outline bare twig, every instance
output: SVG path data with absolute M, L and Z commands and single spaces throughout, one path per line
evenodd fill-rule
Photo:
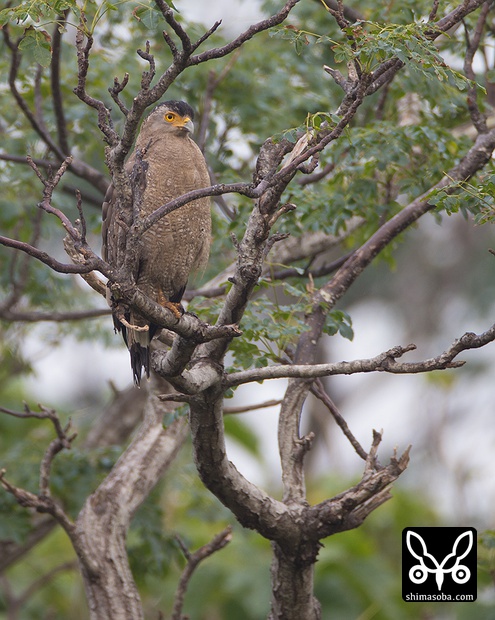
M 363 21 L 367 18 L 363 14 L 354 8 L 347 5 L 347 4 L 343 5 L 342 1 L 336 0 L 325 0 L 325 5 L 336 10 L 340 7 L 343 14 L 345 18 L 352 22 L 357 21 Z
M 169 35 L 167 31 L 163 30 L 162 35 L 170 50 L 174 59 L 177 60 L 179 57 L 179 50 L 171 36 Z
M 217 21 L 192 45 L 192 52 L 196 51 L 215 31 L 219 28 L 222 23 L 221 20 Z
M 258 33 L 269 29 L 281 23 L 286 19 L 290 12 L 300 0 L 288 0 L 278 13 L 251 26 L 235 39 L 224 46 L 208 50 L 200 54 L 190 57 L 188 61 L 188 65 L 197 65 L 212 59 L 224 57 L 240 47 L 244 43 L 252 38 Z
M 9 86 L 12 94 L 18 106 L 30 124 L 43 141 L 54 154 L 62 161 L 65 155 L 62 151 L 43 127 L 29 107 L 26 101 L 20 93 L 17 87 L 16 81 L 21 60 L 21 53 L 19 50 L 19 45 L 20 41 L 14 42 L 11 40 L 8 28 L 5 26 L 2 31 L 6 45 L 10 49 L 12 56 L 11 65 L 9 75 Z
M 115 145 L 119 142 L 119 138 L 114 129 L 109 110 L 103 102 L 89 95 L 86 90 L 87 77 L 89 66 L 89 56 L 93 43 L 93 39 L 91 35 L 84 33 L 86 32 L 84 15 L 82 15 L 80 27 L 76 30 L 76 42 L 78 69 L 78 81 L 77 85 L 74 89 L 74 93 L 78 96 L 80 100 L 96 110 L 98 114 L 98 126 L 108 142 L 111 146 Z
M 433 3 L 432 8 L 430 12 L 428 20 L 429 22 L 433 22 L 436 18 L 438 10 L 439 4 L 439 0 L 434 0 Z
M 335 404 L 326 392 L 320 379 L 317 379 L 313 384 L 310 391 L 324 404 L 331 414 L 335 421 L 341 429 L 344 434 L 354 448 L 356 452 L 362 459 L 366 461 L 368 457 L 368 454 L 354 436 L 350 430 L 345 420 Z
M 477 92 L 476 77 L 473 68 L 473 62 L 474 56 L 479 47 L 484 27 L 486 23 L 487 17 L 492 5 L 492 2 L 485 2 L 481 9 L 471 41 L 466 27 L 465 31 L 466 35 L 467 46 L 464 63 L 464 71 L 471 84 L 468 90 L 467 99 L 468 107 L 472 121 L 478 133 L 483 133 L 488 130 L 485 116 L 479 108 L 477 101 Z
M 322 169 L 317 172 L 301 177 L 297 179 L 297 183 L 302 186 L 306 186 L 307 185 L 318 182 L 332 172 L 335 168 L 335 162 L 328 162 Z
M 321 0 L 321 2 L 325 8 L 335 19 L 340 28 L 343 30 L 349 27 L 350 23 L 346 18 L 344 14 L 344 6 L 342 0 L 337 0 L 333 3 L 325 2 L 325 0 Z
M 72 532 L 73 528 L 73 524 L 69 517 L 63 510 L 61 506 L 50 497 L 37 495 L 13 485 L 5 478 L 6 470 L 1 468 L 0 473 L 0 485 L 15 498 L 19 505 L 28 508 L 34 509 L 38 512 L 49 514 L 57 520 L 67 532 Z
M 71 427 L 70 419 L 65 428 L 61 428 L 60 423 L 53 410 L 52 413 L 55 418 L 51 418 L 57 432 L 57 438 L 50 443 L 46 451 L 40 465 L 40 481 L 39 485 L 41 497 L 50 497 L 51 495 L 49 487 L 51 467 L 55 456 L 64 449 L 69 450 L 73 441 L 77 436 L 76 432 L 69 434 Z
M 21 418 L 49 419 L 52 423 L 58 437 L 52 441 L 48 447 L 42 460 L 40 468 L 39 499 L 50 499 L 49 481 L 52 462 L 57 453 L 64 449 L 70 449 L 72 443 L 78 434 L 74 433 L 69 434 L 70 428 L 70 421 L 64 429 L 57 414 L 54 410 L 39 405 L 40 411 L 36 412 L 31 410 L 26 404 L 23 412 L 17 412 L 6 408 L 0 407 L 0 412 L 14 417 Z
M 329 263 L 324 264 L 317 268 L 312 269 L 308 266 L 303 272 L 298 268 L 289 268 L 274 270 L 267 276 L 268 281 L 277 281 L 295 277 L 318 278 L 332 273 L 343 265 L 351 256 L 353 252 L 350 252 Z
M 147 61 L 149 65 L 149 70 L 142 73 L 141 86 L 141 90 L 147 90 L 150 86 L 156 72 L 156 67 L 154 57 L 150 52 L 150 42 L 146 40 L 146 46 L 145 51 L 138 49 L 137 53 L 142 59 Z
M 61 263 L 43 251 L 27 243 L 1 236 L 0 237 L 0 244 L 9 247 L 19 250 L 35 258 L 48 266 L 56 272 L 69 274 L 70 273 L 77 274 L 88 273 L 96 268 L 96 264 L 89 262 L 86 264 L 77 264 L 79 265 Z
M 176 593 L 171 619 L 174 620 L 183 620 L 182 611 L 185 596 L 188 585 L 194 571 L 202 561 L 223 548 L 232 540 L 232 528 L 229 526 L 218 534 L 208 543 L 199 548 L 196 552 L 191 553 L 184 544 L 180 537 L 176 536 L 179 545 L 185 556 L 187 563 L 181 575 Z
M 114 78 L 114 83 L 113 87 L 109 87 L 109 92 L 112 97 L 112 99 L 116 102 L 124 116 L 127 116 L 128 110 L 120 98 L 119 95 L 125 88 L 127 86 L 129 79 L 129 74 L 126 72 L 121 83 L 117 77 Z
M 235 407 L 224 407 L 223 411 L 224 415 L 237 414 L 248 412 L 279 405 L 282 402 L 281 399 L 274 399 L 250 405 L 239 406 Z
M 97 309 L 99 308 L 77 311 L 64 311 L 60 312 L 54 311 L 50 311 L 46 312 L 10 309 L 6 310 L 0 308 L 0 317 L 4 320 L 12 322 L 24 322 L 28 323 L 43 322 L 57 322 L 77 321 L 98 318 L 104 316 L 108 316 L 111 312 L 109 308 Z
M 52 38 L 51 73 L 50 75 L 53 106 L 57 127 L 58 141 L 62 152 L 67 155 L 70 153 L 67 132 L 67 126 L 64 112 L 63 99 L 60 87 L 60 67 L 62 36 L 65 26 L 69 10 L 65 10 L 59 17 L 59 21 L 55 25 Z
M 27 156 L 28 163 L 34 171 L 44 186 L 43 199 L 39 206 L 47 212 L 57 216 L 66 230 L 75 240 L 80 241 L 80 235 L 65 214 L 51 204 L 51 200 L 53 192 L 72 161 L 72 157 L 68 155 L 54 175 L 45 179 L 30 156 Z
M 25 155 L 17 155 L 4 153 L 0 153 L 0 160 L 7 161 L 24 164 L 28 164 L 28 162 Z M 31 158 L 34 163 L 39 167 L 48 168 L 54 168 L 52 167 L 58 163 L 56 161 L 48 159 L 36 158 Z
M 410 445 L 399 458 L 395 450 L 388 465 L 377 468 L 377 450 L 382 438 L 381 434 L 373 430 L 373 440 L 362 479 L 355 487 L 350 488 L 336 496 L 307 509 L 308 515 L 315 519 L 317 532 L 320 538 L 339 532 L 358 527 L 365 520 L 367 516 L 390 498 L 390 487 L 408 466 Z
M 180 40 L 182 45 L 183 52 L 187 54 L 192 51 L 192 44 L 190 39 L 186 32 L 178 21 L 174 18 L 173 9 L 163 0 L 155 0 L 155 2 L 162 14 L 165 20 L 171 27 Z

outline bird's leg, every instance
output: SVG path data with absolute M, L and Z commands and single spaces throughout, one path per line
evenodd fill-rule
M 161 289 L 158 294 L 158 298 L 157 300 L 160 305 L 165 308 L 171 311 L 177 319 L 180 319 L 184 312 L 183 306 L 179 303 L 172 302 L 167 299 Z
M 122 315 L 118 317 L 119 321 L 128 329 L 130 329 L 138 332 L 142 332 L 149 331 L 149 325 L 147 325 L 139 326 L 134 324 L 130 324 L 126 319 L 125 316 Z

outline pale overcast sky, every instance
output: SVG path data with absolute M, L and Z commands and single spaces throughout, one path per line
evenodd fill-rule
M 201 0 L 175 0 L 174 4 L 179 11 L 189 20 L 203 23 L 208 26 L 213 25 L 217 20 L 222 20 L 222 27 L 227 35 L 236 35 L 243 31 L 252 24 L 260 20 L 263 16 L 260 9 L 260 0 L 211 0 L 207 3 Z

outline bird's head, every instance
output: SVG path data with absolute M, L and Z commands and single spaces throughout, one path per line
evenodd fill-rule
M 193 120 L 194 116 L 194 111 L 186 102 L 180 101 L 168 101 L 158 104 L 145 120 L 146 130 L 154 132 L 164 132 L 186 135 L 193 132 L 194 128 Z

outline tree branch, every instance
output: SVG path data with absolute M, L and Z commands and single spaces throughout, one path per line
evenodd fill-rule
M 311 524 L 311 529 L 320 539 L 333 534 L 355 528 L 362 524 L 365 518 L 391 497 L 389 490 L 390 485 L 403 473 L 408 466 L 410 447 L 398 458 L 395 450 L 388 465 L 384 467 L 377 467 L 377 450 L 382 437 L 381 433 L 373 432 L 373 443 L 366 464 L 362 479 L 357 485 L 334 497 L 307 509 L 308 520 Z
M 250 405 L 231 407 L 224 407 L 223 411 L 224 415 L 237 414 L 258 410 L 263 408 L 267 408 L 279 405 L 282 403 L 281 399 L 272 399 L 264 402 Z
M 110 111 L 103 102 L 89 95 L 86 90 L 87 77 L 89 66 L 89 56 L 93 43 L 93 37 L 87 32 L 85 16 L 81 13 L 81 22 L 79 27 L 76 32 L 76 43 L 78 70 L 78 82 L 74 92 L 80 100 L 97 111 L 98 117 L 98 127 L 105 137 L 109 145 L 113 146 L 119 143 L 119 138 L 113 127 Z M 85 41 L 85 32 L 86 34 L 86 44 Z
M 60 63 L 62 48 L 62 33 L 65 28 L 67 18 L 69 11 L 68 9 L 59 16 L 59 22 L 55 24 L 52 39 L 51 76 L 51 86 L 53 106 L 57 128 L 58 140 L 61 150 L 64 154 L 69 155 L 70 151 L 67 134 L 67 128 L 61 91 L 60 86 Z
M 182 542 L 180 538 L 176 537 L 187 560 L 187 563 L 181 575 L 175 597 L 171 620 L 183 620 L 182 611 L 185 596 L 188 585 L 194 571 L 203 560 L 225 547 L 232 540 L 232 528 L 229 526 L 218 534 L 208 543 L 199 548 L 198 550 L 191 554 Z
M 143 611 L 138 592 L 129 567 L 126 549 L 126 535 L 133 515 L 174 459 L 187 436 L 187 423 L 185 418 L 176 419 L 166 430 L 163 426 L 163 416 L 169 406 L 151 394 L 146 403 L 144 421 L 138 433 L 111 471 L 95 492 L 87 499 L 76 521 L 74 535 L 72 540 L 81 561 L 89 607 L 95 614 L 99 610 L 107 610 L 112 617 L 142 619 Z M 103 556 L 107 562 L 100 561 Z
M 50 471 L 53 460 L 58 453 L 64 449 L 68 450 L 76 437 L 77 433 L 68 434 L 70 430 L 70 422 L 63 428 L 56 411 L 39 405 L 40 411 L 35 413 L 26 404 L 23 412 L 17 412 L 6 408 L 0 407 L 0 412 L 14 417 L 21 418 L 49 419 L 52 423 L 58 437 L 52 441 L 45 452 L 40 467 L 39 495 L 37 496 L 41 503 L 45 500 L 51 500 L 51 495 L 49 487 Z M 44 510 L 51 513 L 52 514 L 51 510 Z M 8 491 L 9 489 L 5 486 Z
M 478 136 L 475 143 L 458 164 L 452 169 L 435 185 L 428 191 L 417 198 L 396 215 L 389 220 L 357 250 L 352 255 L 329 282 L 316 294 L 317 302 L 333 307 L 338 299 L 344 294 L 365 268 L 375 257 L 384 248 L 404 230 L 426 213 L 436 207 L 428 201 L 433 191 L 443 190 L 447 194 L 454 193 L 457 188 L 456 181 L 465 181 L 469 179 L 489 161 L 495 148 L 495 129 Z
M 331 414 L 335 421 L 351 444 L 354 448 L 356 452 L 362 459 L 366 461 L 369 455 L 364 449 L 351 432 L 347 423 L 335 404 L 325 390 L 323 384 L 319 378 L 312 383 L 311 391 L 325 406 Z
M 8 27 L 3 27 L 2 32 L 6 45 L 11 50 L 12 57 L 9 75 L 9 84 L 10 90 L 18 106 L 34 130 L 53 153 L 57 156 L 59 160 L 63 160 L 65 156 L 63 152 L 53 140 L 30 109 L 27 103 L 20 93 L 17 88 L 16 82 L 21 61 L 21 54 L 19 50 L 19 46 L 20 40 L 14 43 L 10 37 Z
M 467 49 L 464 61 L 464 71 L 471 84 L 468 89 L 467 100 L 468 109 L 473 123 L 478 133 L 483 133 L 488 131 L 485 115 L 482 114 L 477 103 L 477 92 L 476 77 L 473 68 L 473 62 L 474 56 L 479 47 L 482 35 L 491 6 L 493 2 L 485 2 L 482 7 L 479 15 L 472 40 L 469 42 L 469 36 L 466 28 Z
M 172 8 L 163 0 L 154 0 L 157 6 L 161 12 L 165 20 L 171 27 L 180 40 L 182 45 L 183 54 L 189 54 L 192 50 L 192 44 L 190 38 L 179 22 L 175 19 Z
M 88 273 L 97 268 L 97 264 L 90 261 L 85 264 L 68 264 L 62 263 L 51 257 L 45 252 L 34 247 L 27 243 L 19 241 L 2 236 L 0 236 L 0 244 L 9 247 L 22 251 L 45 264 L 55 271 L 60 273 L 73 274 L 81 274 Z
M 287 537 L 294 529 L 295 523 L 286 506 L 273 498 L 242 476 L 226 456 L 223 422 L 222 398 L 219 394 L 213 403 L 206 401 L 204 394 L 190 400 L 190 426 L 195 460 L 199 475 L 206 486 L 226 506 L 230 509 L 241 524 L 256 531 L 268 539 Z
M 197 65 L 206 61 L 223 57 L 229 54 L 259 33 L 280 24 L 286 19 L 290 12 L 300 0 L 289 0 L 278 13 L 249 27 L 246 31 L 242 33 L 235 39 L 224 46 L 217 48 L 213 48 L 195 56 L 191 56 L 188 60 L 186 65 L 190 66 Z
M 416 349 L 415 345 L 397 346 L 372 358 L 324 364 L 306 364 L 278 365 L 252 369 L 233 373 L 226 375 L 224 382 L 225 389 L 247 383 L 271 379 L 288 378 L 311 379 L 327 376 L 374 372 L 378 371 L 396 374 L 414 374 L 459 367 L 464 365 L 464 361 L 455 361 L 456 357 L 463 351 L 482 347 L 495 340 L 495 325 L 480 335 L 468 332 L 455 341 L 450 348 L 438 356 L 418 362 L 400 362 L 396 360 L 406 353 Z

